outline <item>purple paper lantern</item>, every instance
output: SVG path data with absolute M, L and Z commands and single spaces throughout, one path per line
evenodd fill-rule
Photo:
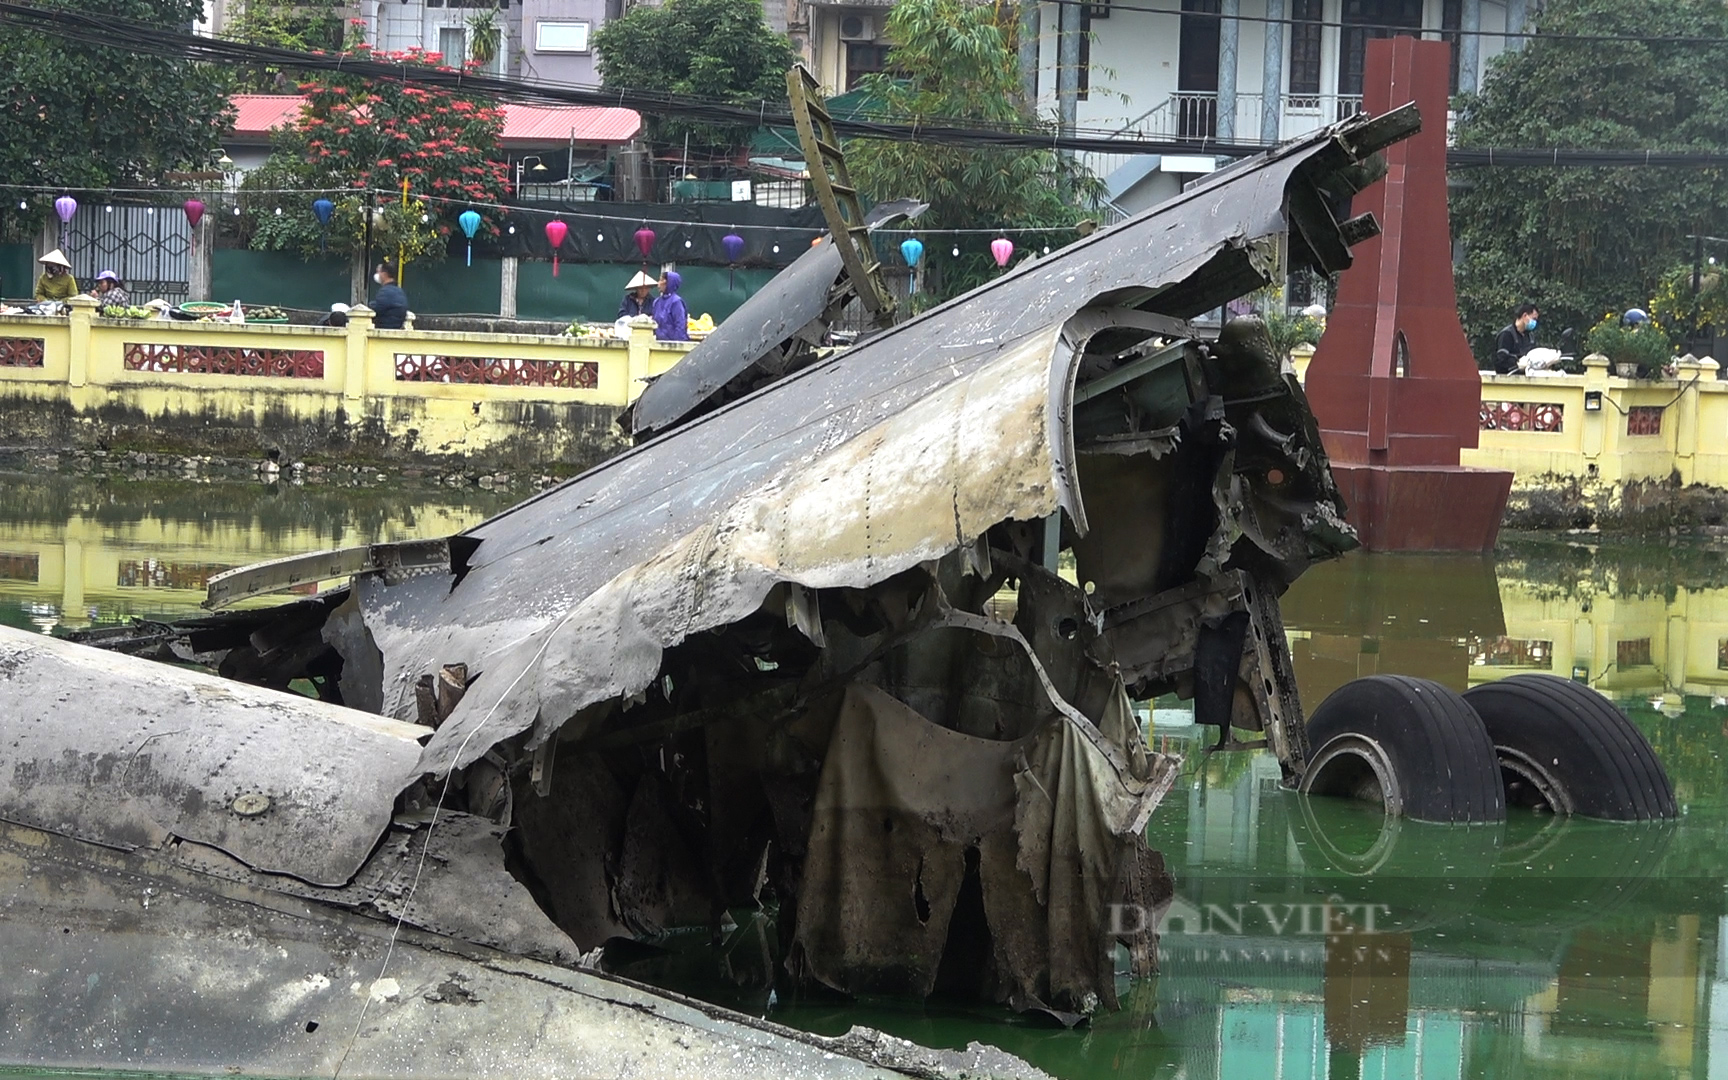
M 68 226 L 78 207 L 77 201 L 69 196 L 62 196 L 55 200 L 54 207 L 61 224 L 59 236 L 59 246 L 63 248 L 67 247 Z
M 733 276 L 733 270 L 744 252 L 746 244 L 743 238 L 735 234 L 727 234 L 722 238 L 721 243 L 729 262 L 728 275 L 728 291 L 732 291 L 734 283 Z
M 656 237 L 655 231 L 645 225 L 634 233 L 634 238 L 645 264 L 649 260 Z

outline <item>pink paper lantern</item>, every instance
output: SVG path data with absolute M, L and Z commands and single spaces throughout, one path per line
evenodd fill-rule
M 649 259 L 656 239 L 656 233 L 645 225 L 634 233 L 634 239 L 645 262 Z
M 1004 236 L 991 241 L 990 248 L 993 257 L 999 268 L 1005 268 L 1014 252 L 1014 244 Z
M 196 199 L 188 199 L 183 205 L 183 210 L 189 225 L 195 229 L 203 217 L 206 208 L 204 203 Z
M 553 271 L 554 278 L 558 276 L 559 259 L 558 254 L 559 249 L 568 234 L 568 225 L 562 221 L 554 220 L 548 222 L 545 226 L 545 233 L 552 251 Z

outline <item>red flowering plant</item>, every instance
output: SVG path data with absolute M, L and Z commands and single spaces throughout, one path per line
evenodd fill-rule
M 366 215 L 372 215 L 372 247 L 382 257 L 400 255 L 409 260 L 443 257 L 456 216 L 472 204 L 501 204 L 508 191 L 508 166 L 495 159 L 504 122 L 504 110 L 484 99 L 443 88 L 389 80 L 372 80 L 340 73 L 319 73 L 298 86 L 307 101 L 296 121 L 278 132 L 269 162 L 246 177 L 239 202 L 247 242 L 253 249 L 297 251 L 309 257 L 321 250 L 358 251 L 365 245 Z M 357 58 L 384 59 L 410 67 L 445 68 L 441 54 L 418 49 L 380 54 L 362 43 L 346 51 Z M 336 206 L 327 230 L 315 217 L 311 203 L 322 196 Z M 495 233 L 498 226 L 489 219 L 484 232 Z

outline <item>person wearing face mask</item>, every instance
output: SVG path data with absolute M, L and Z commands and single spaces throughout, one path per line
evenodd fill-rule
M 65 301 L 78 294 L 79 287 L 71 271 L 70 263 L 59 249 L 55 249 L 38 260 L 44 269 L 35 286 L 34 299 L 38 301 Z
M 379 329 L 403 329 L 408 311 L 408 300 L 403 289 L 397 285 L 394 270 L 388 263 L 380 263 L 374 274 L 374 280 L 380 287 L 371 304 L 374 314 L 373 326 Z
M 1499 333 L 1494 358 L 1494 368 L 1497 374 L 1514 374 L 1523 369 L 1521 362 L 1535 345 L 1534 332 L 1538 324 L 1538 307 L 1532 303 L 1524 303 L 1517 309 L 1513 322 Z

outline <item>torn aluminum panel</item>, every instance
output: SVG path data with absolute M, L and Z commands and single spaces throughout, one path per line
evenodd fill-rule
M 1233 746 L 1236 730 L 1260 731 L 1290 773 L 1301 772 L 1306 739 L 1275 600 L 1307 565 L 1353 544 L 1303 392 L 1252 321 L 1231 322 L 1215 340 L 1183 321 L 1266 284 L 1289 266 L 1341 270 L 1373 222 L 1347 217 L 1347 197 L 1375 177 L 1373 152 L 1414 128 L 1409 111 L 1351 121 L 1257 159 L 1156 209 L 703 416 L 453 539 L 447 568 L 407 580 L 366 573 L 317 641 L 341 654 L 340 691 L 435 728 L 419 767 L 486 793 L 466 811 L 510 816 L 522 865 L 557 924 L 585 950 L 618 933 L 643 934 L 775 900 L 793 977 L 845 988 L 950 989 L 1069 1020 L 1114 1003 L 1113 942 L 1096 919 L 1112 903 L 1155 905 L 1170 883 L 1137 834 L 1175 769 L 1124 717 L 1126 698 L 1178 692 Z M 869 725 L 840 723 L 847 702 L 885 696 L 899 706 L 873 710 L 942 752 L 938 778 L 899 805 L 905 838 L 884 846 L 875 875 L 819 875 L 865 823 L 872 797 L 851 801 L 844 778 L 870 772 Z M 1149 972 L 1154 956 L 1139 943 L 1134 972 Z M 511 783 L 501 811 L 496 772 Z
M 475 761 L 489 746 L 540 721 L 541 740 L 589 705 L 633 696 L 654 680 L 663 648 L 754 611 L 777 580 L 813 587 L 867 586 L 922 560 L 969 546 L 997 522 L 1038 520 L 1062 507 L 1083 536 L 1088 518 L 1077 496 L 1069 420 L 1080 353 L 1060 341 L 1063 325 L 1088 304 L 1106 303 L 1124 319 L 1181 332 L 1175 322 L 1260 287 L 1279 270 L 1279 252 L 1308 252 L 1324 271 L 1343 270 L 1349 254 L 1325 195 L 1353 191 L 1374 151 L 1413 130 L 1411 109 L 1297 140 L 1120 226 L 1095 235 L 612 461 L 471 530 L 455 546 L 468 549 L 451 575 L 387 586 L 371 578 L 361 585 L 361 607 L 384 660 L 386 712 L 406 717 L 414 680 L 444 664 L 459 662 L 482 674 L 460 709 L 429 745 L 424 766 L 434 772 Z M 1324 463 L 1317 441 L 1305 452 Z
M 802 254 L 733 313 L 671 370 L 652 380 L 626 414 L 626 426 L 639 440 L 654 435 L 811 363 L 844 305 L 857 291 L 846 276 L 838 246 L 821 242 Z M 871 230 L 917 218 L 927 206 L 910 199 L 875 205 L 865 219 Z
M 755 482 L 693 530 L 655 550 L 652 531 L 629 550 L 654 555 L 617 573 L 583 597 L 566 592 L 573 576 L 557 573 L 561 552 L 603 542 L 604 527 L 557 533 L 532 550 L 539 603 L 523 595 L 512 619 L 481 626 L 450 623 L 409 630 L 392 623 L 396 589 L 362 586 L 361 603 L 396 685 L 387 685 L 386 704 L 399 714 L 407 699 L 392 695 L 419 656 L 460 656 L 476 630 L 489 645 L 469 663 L 480 675 L 456 710 L 429 742 L 421 768 L 436 774 L 471 764 L 494 745 L 541 721 L 531 749 L 590 706 L 635 695 L 658 677 L 663 652 L 694 633 L 740 621 L 760 609 L 775 585 L 789 581 L 809 589 L 864 588 L 972 543 L 998 522 L 1041 520 L 1063 507 L 1080 516 L 1057 416 L 1071 348 L 1053 326 L 1000 350 L 994 346 L 945 364 L 944 378 L 892 385 L 895 373 L 883 372 L 876 382 L 889 382 L 873 400 L 855 383 L 847 407 L 766 454 Z M 482 542 L 466 574 L 454 587 L 430 578 L 429 587 L 450 589 L 440 614 L 459 619 L 463 601 L 496 586 L 518 593 L 513 555 L 483 563 L 490 550 L 514 547 L 513 530 L 492 540 L 482 525 Z M 827 364 L 807 374 L 824 401 L 842 400 L 820 389 L 853 373 Z M 744 463 L 723 457 L 706 463 L 713 474 Z M 504 516 L 492 525 L 534 527 L 528 519 Z M 660 518 L 682 500 L 673 498 L 649 517 Z M 613 520 L 623 528 L 642 523 L 621 514 Z
M 0 992 L 0 1066 L 13 1070 L 126 1071 L 165 1075 L 346 1077 L 350 1080 L 516 1080 L 524 1076 L 651 1077 L 669 1080 L 755 1080 L 784 1076 L 822 1080 L 962 1080 L 1048 1080 L 1046 1074 L 1001 1051 L 975 1043 L 963 1050 L 933 1051 L 859 1027 L 836 1039 L 817 1036 L 570 967 L 523 958 L 321 904 L 308 904 L 248 881 L 217 881 L 171 857 L 151 852 L 122 853 L 0 822 L 0 901 L 11 968 Z
M 0 818 L 115 847 L 156 847 L 174 836 L 219 849 L 257 870 L 338 887 L 353 878 L 389 825 L 398 794 L 414 778 L 424 729 L 355 711 L 0 627 L 0 695 L 4 700 L 6 768 L 0 771 Z

